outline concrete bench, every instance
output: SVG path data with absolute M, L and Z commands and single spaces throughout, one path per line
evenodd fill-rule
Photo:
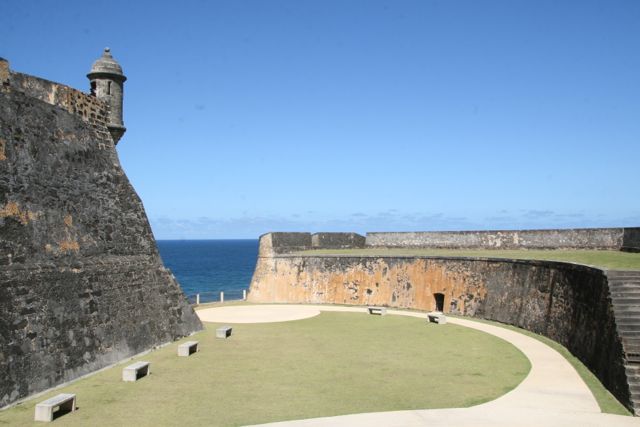
M 446 316 L 441 312 L 431 312 L 427 314 L 428 317 L 428 321 L 432 323 L 442 324 L 446 324 L 447 322 Z
M 369 314 L 384 315 L 386 315 L 386 307 L 367 307 Z
M 76 410 L 76 395 L 63 393 L 48 399 L 37 404 L 35 408 L 35 421 L 51 422 L 56 411 L 72 412 Z
M 122 377 L 123 381 L 128 382 L 134 382 L 143 377 L 150 374 L 150 362 L 140 361 L 128 366 L 123 369 L 122 373 Z
M 178 356 L 187 357 L 194 353 L 198 351 L 198 341 L 188 341 L 178 346 Z
M 232 332 L 232 328 L 228 326 L 222 326 L 224 327 L 217 328 L 216 331 L 216 337 L 225 339 L 231 336 Z

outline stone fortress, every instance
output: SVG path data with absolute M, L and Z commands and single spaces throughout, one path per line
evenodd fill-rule
M 258 262 L 251 282 L 249 301 L 257 303 L 299 303 L 379 306 L 430 311 L 434 310 L 506 323 L 546 336 L 562 344 L 594 373 L 608 390 L 637 415 L 640 411 L 640 271 L 612 271 L 579 264 L 552 261 L 440 256 L 388 255 L 368 255 L 363 251 L 356 255 L 342 254 L 329 251 L 303 252 L 318 249 L 408 248 L 459 249 L 596 249 L 640 251 L 640 228 L 598 229 L 398 233 L 368 233 L 366 237 L 353 233 L 269 233 L 260 237 Z
M 172 274 L 162 264 L 142 203 L 122 170 L 115 147 L 125 132 L 122 116 L 124 74 L 108 48 L 88 73 L 91 91 L 85 93 L 67 86 L 10 70 L 8 60 L 0 60 L 0 407 L 81 376 L 202 329 L 201 324 Z
M 8 61 L 0 58 L 0 298 L 0 408 L 199 330 L 203 328 L 172 274 L 162 264 L 142 203 L 122 170 L 115 147 L 126 131 L 123 120 L 123 92 L 126 76 L 107 48 L 89 72 L 90 93 L 11 70 Z M 640 251 L 640 228 L 612 229 L 437 233 L 370 233 L 365 237 L 352 233 L 270 233 L 260 237 L 260 251 L 248 298 L 254 302 L 317 303 L 384 306 L 425 310 L 433 310 L 499 321 L 540 333 L 562 343 L 588 367 L 616 397 L 637 413 L 640 407 L 640 296 L 640 272 L 611 271 L 564 262 L 432 256 L 299 254 L 304 250 L 377 247 L 498 248 L 589 248 Z

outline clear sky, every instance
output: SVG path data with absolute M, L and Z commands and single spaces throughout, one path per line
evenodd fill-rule
M 0 56 L 7 58 L 13 69 L 87 90 L 90 65 L 108 45 L 126 73 L 124 115 L 127 132 L 117 147 L 123 167 L 143 201 L 157 238 L 254 238 L 267 231 L 358 231 L 640 226 L 640 1 L 471 0 L 365 1 L 348 0 L 102 1 L 57 1 L 3 0 L 0 12 Z

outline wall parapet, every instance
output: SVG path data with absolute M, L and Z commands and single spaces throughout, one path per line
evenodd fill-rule
M 403 232 L 367 232 L 366 247 L 407 248 L 467 249 L 586 249 L 609 250 L 640 250 L 640 227 L 632 228 L 595 228 L 571 229 L 517 230 L 475 231 Z
M 260 236 L 259 241 L 259 256 L 264 257 L 290 253 L 315 249 L 338 249 L 361 248 L 365 247 L 365 237 L 355 233 L 349 233 L 329 232 L 312 234 L 307 232 L 272 232 Z
M 278 232 L 266 233 L 260 237 L 260 256 L 269 256 L 316 249 L 400 248 L 467 249 L 580 249 L 602 250 L 640 251 L 640 227 L 618 228 L 549 229 L 535 230 L 448 231 L 418 232 L 367 232 L 366 238 L 359 234 L 351 232 L 321 232 L 312 234 L 307 232 Z
M 5 66 L 0 68 L 7 71 L 0 71 L 0 83 L 4 77 L 4 84 L 33 98 L 38 99 L 46 103 L 63 109 L 70 113 L 79 117 L 84 121 L 92 126 L 103 136 L 110 140 L 110 135 L 107 128 L 109 111 L 108 104 L 91 95 L 71 87 L 34 76 L 9 70 L 7 61 L 4 61 Z

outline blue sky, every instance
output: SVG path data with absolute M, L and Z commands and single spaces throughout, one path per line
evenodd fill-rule
M 455 0 L 451 1 L 260 0 L 155 2 L 113 1 L 101 2 L 4 0 L 0 17 L 0 56 L 7 58 L 13 69 L 87 90 L 86 73 L 107 45 L 126 73 L 124 116 L 128 130 L 117 148 L 125 171 L 143 201 L 157 238 L 254 238 L 267 231 L 352 231 L 493 229 L 618 226 L 640 226 L 640 1 Z

